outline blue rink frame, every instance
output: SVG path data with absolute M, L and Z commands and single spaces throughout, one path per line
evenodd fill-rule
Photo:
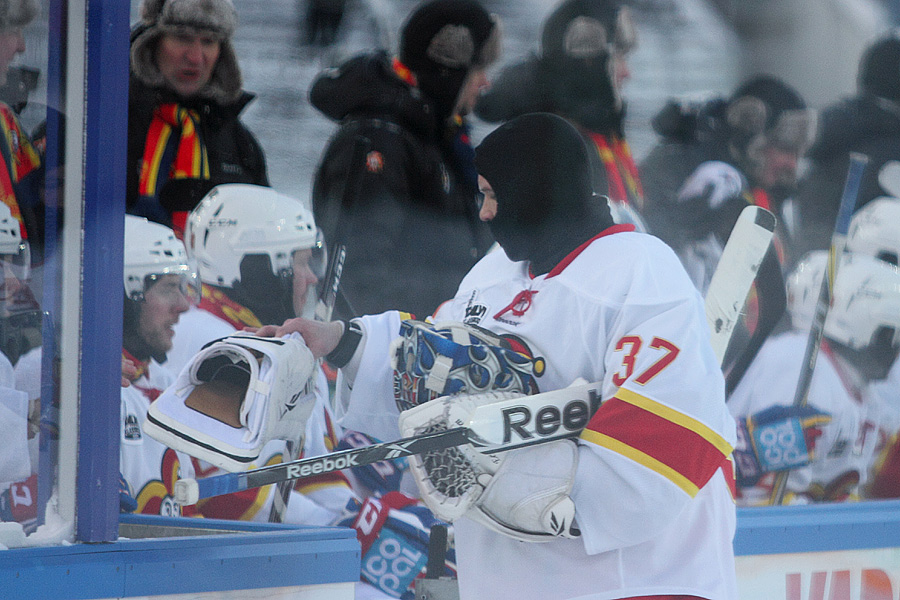
M 352 529 L 314 528 L 118 515 L 118 440 L 121 307 L 121 282 L 127 116 L 128 51 L 130 3 L 124 0 L 50 0 L 48 103 L 62 105 L 63 79 L 76 77 L 84 95 L 79 107 L 83 118 L 82 208 L 81 303 L 80 320 L 78 385 L 79 413 L 93 418 L 78 419 L 75 497 L 75 545 L 0 550 L 0 599 L 49 600 L 168 597 L 189 593 L 191 598 L 293 597 L 349 600 L 360 570 L 360 550 Z M 900 501 L 877 501 L 855 504 L 739 509 L 735 542 L 741 599 L 832 600 L 898 600 L 900 596 Z M 751 577 L 750 561 L 769 558 L 766 575 L 772 582 L 774 593 L 758 594 L 741 577 Z M 63 152 L 51 143 L 48 148 L 50 158 Z M 82 57 L 83 73 L 70 69 Z M 78 111 L 69 110 L 68 128 Z M 800 555 L 809 565 L 790 562 Z M 69 153 L 67 163 L 78 160 Z M 859 552 L 866 557 L 854 563 Z

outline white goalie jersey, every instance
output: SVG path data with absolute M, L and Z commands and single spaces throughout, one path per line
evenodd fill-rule
M 599 600 L 658 595 L 684 595 L 719 600 L 737 598 L 732 543 L 735 528 L 734 481 L 730 456 L 735 440 L 735 424 L 725 405 L 723 376 L 710 345 L 703 302 L 674 253 L 658 239 L 615 226 L 582 246 L 546 275 L 531 277 L 526 263 L 512 263 L 501 249 L 489 254 L 474 267 L 462 282 L 455 298 L 439 308 L 434 321 L 464 321 L 505 337 L 521 352 L 543 359 L 547 367 L 537 381 L 541 393 L 565 387 L 578 378 L 602 382 L 602 403 L 578 441 L 579 461 L 572 494 L 581 538 L 527 544 L 499 534 L 465 517 L 454 522 L 461 598 L 519 599 L 523 598 Z M 343 424 L 386 440 L 398 435 L 387 349 L 400 324 L 396 312 L 361 318 L 365 339 L 352 392 L 345 385 L 338 400 Z

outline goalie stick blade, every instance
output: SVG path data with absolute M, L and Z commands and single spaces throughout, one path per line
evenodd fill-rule
M 484 445 L 479 451 L 488 453 L 513 449 L 553 440 L 578 436 L 601 404 L 601 382 L 595 382 L 532 395 L 509 399 L 480 406 L 473 411 L 466 425 L 473 437 Z
M 893 197 L 900 198 L 900 161 L 892 160 L 883 164 L 880 169 L 878 175 L 878 182 L 882 189 L 888 194 Z
M 736 324 L 741 315 L 748 294 L 773 237 L 776 221 L 772 212 L 757 206 L 747 206 L 741 213 L 730 235 L 709 285 L 705 300 L 706 317 L 711 331 L 711 341 L 716 357 L 721 364 Z

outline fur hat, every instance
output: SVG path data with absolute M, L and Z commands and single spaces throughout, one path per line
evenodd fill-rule
M 896 102 L 900 102 L 900 28 L 880 39 L 867 48 L 862 57 L 859 70 L 859 87 L 862 92 Z
M 142 0 L 140 8 L 141 22 L 135 32 L 131 47 L 131 67 L 135 76 L 145 84 L 154 87 L 165 87 L 165 82 L 155 62 L 155 53 L 158 42 L 163 34 L 189 30 L 214 34 L 220 41 L 220 53 L 209 84 L 201 91 L 199 95 L 227 104 L 237 99 L 241 93 L 242 81 L 240 70 L 231 40 L 237 24 L 237 15 L 231 0 Z
M 501 29 L 499 17 L 490 14 L 475 0 L 432 0 L 419 6 L 408 18 L 402 29 L 400 39 L 400 60 L 415 74 L 420 88 L 437 106 L 440 116 L 448 117 L 455 106 L 457 98 L 468 73 L 471 69 L 487 67 L 500 56 Z
M 40 12 L 40 7 L 37 0 L 0 0 L 0 30 L 5 30 L 24 26 L 31 22 Z
M 780 79 L 767 75 L 759 75 L 748 80 L 739 86 L 727 103 L 726 118 L 731 135 L 730 142 L 739 149 L 745 150 L 757 140 L 762 140 L 802 152 L 810 143 L 815 124 L 812 112 L 808 110 L 805 102 L 798 92 Z
M 564 0 L 550 14 L 545 21 L 542 29 L 541 46 L 542 57 L 553 60 L 563 58 L 578 59 L 592 58 L 607 54 L 614 47 L 624 52 L 631 50 L 636 44 L 636 34 L 629 10 L 618 0 Z

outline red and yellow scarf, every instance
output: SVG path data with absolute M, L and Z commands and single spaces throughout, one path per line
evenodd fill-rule
M 210 180 L 210 170 L 206 147 L 199 132 L 199 114 L 194 110 L 190 110 L 173 103 L 166 103 L 156 108 L 147 134 L 139 181 L 139 195 L 146 197 L 157 197 L 162 186 L 169 180 L 186 178 Z M 173 225 L 177 232 L 183 230 L 187 212 L 173 214 Z
M 633 159 L 628 143 L 623 139 L 617 136 L 608 137 L 594 132 L 588 132 L 598 154 L 606 169 L 608 177 L 608 195 L 612 201 L 631 205 L 638 209 L 642 208 L 644 196 L 636 165 Z
M 37 151 L 22 131 L 21 126 L 13 111 L 4 104 L 0 103 L 0 126 L 3 136 L 3 149 L 2 154 L 6 168 L 0 168 L 0 200 L 9 207 L 12 215 L 20 224 L 21 237 L 27 240 L 27 234 L 15 192 L 14 185 L 40 166 L 40 157 Z

